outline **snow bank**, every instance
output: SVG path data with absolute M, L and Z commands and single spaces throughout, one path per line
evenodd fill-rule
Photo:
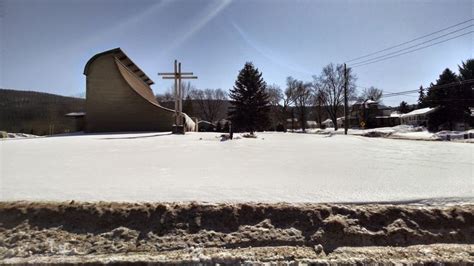
M 0 131 L 0 138 L 33 138 L 39 137 L 40 136 L 30 134 L 22 133 L 10 133 L 2 131 Z
M 474 130 L 462 131 L 444 131 L 433 133 L 428 132 L 426 128 L 409 125 L 400 125 L 392 127 L 386 127 L 362 130 L 363 129 L 349 129 L 348 132 L 349 135 L 365 136 L 370 137 L 381 137 L 398 139 L 417 140 L 446 140 L 459 142 L 474 143 Z M 345 129 L 341 128 L 337 131 L 332 128 L 328 128 L 324 129 L 310 129 L 306 131 L 309 133 L 324 135 L 332 135 L 336 134 L 343 135 Z
M 457 262 L 472 259 L 472 245 L 474 238 L 472 231 L 474 205 L 425 207 L 402 205 L 284 204 L 200 204 L 193 203 L 177 204 L 153 203 L 144 204 L 128 203 L 85 203 L 81 202 L 47 203 L 24 202 L 0 203 L 0 224 L 4 227 L 0 231 L 0 263 L 11 262 L 34 263 L 37 258 L 49 258 L 56 262 L 76 256 L 82 259 L 75 264 L 84 264 L 85 255 L 92 256 L 103 255 L 112 258 L 118 254 L 141 254 L 143 259 L 151 255 L 164 254 L 169 251 L 178 251 L 182 253 L 163 255 L 159 261 L 178 264 L 188 262 L 207 264 L 242 264 L 243 260 L 234 251 L 246 249 L 247 259 L 254 260 L 260 258 L 267 262 L 271 260 L 320 259 L 331 260 L 332 265 L 342 258 L 360 258 L 367 254 L 366 264 L 389 258 L 397 258 L 420 263 L 420 257 L 441 263 L 441 259 L 430 254 L 430 246 L 418 246 L 415 253 L 407 250 L 392 250 L 382 253 L 382 248 L 401 247 L 412 245 L 440 243 L 455 243 L 465 247 L 457 250 L 443 249 L 435 251 Z M 208 248 L 219 249 L 220 256 L 204 250 Z M 267 248 L 267 252 L 262 253 L 258 248 Z M 153 259 L 152 264 L 158 263 Z
M 374 137 L 380 137 L 413 140 L 446 140 L 468 142 L 474 142 L 474 130 L 460 132 L 458 131 L 443 131 L 436 133 L 429 133 L 426 128 L 407 125 L 399 125 L 394 127 L 386 127 L 362 130 L 363 129 L 349 129 L 347 134 L 352 135 Z M 308 133 L 320 134 L 324 135 L 331 134 L 344 134 L 344 129 L 340 128 L 337 132 L 332 128 L 307 130 Z

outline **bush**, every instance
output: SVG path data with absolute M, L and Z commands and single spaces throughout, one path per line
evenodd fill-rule
M 282 124 L 278 124 L 276 128 L 276 131 L 281 132 L 285 132 L 286 131 L 283 125 Z

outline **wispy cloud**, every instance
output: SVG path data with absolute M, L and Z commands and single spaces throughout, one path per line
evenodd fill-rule
M 179 37 L 171 41 L 168 45 L 160 54 L 165 54 L 178 47 L 181 45 L 195 34 L 204 27 L 215 17 L 231 3 L 231 0 L 219 0 L 215 1 L 202 12 L 200 14 L 195 20 L 189 22 L 189 26 L 186 31 L 179 33 Z
M 77 50 L 78 48 L 83 49 L 88 47 L 92 47 L 99 42 L 104 39 L 106 39 L 111 36 L 118 35 L 124 32 L 124 30 L 136 27 L 139 24 L 154 16 L 157 16 L 160 12 L 164 11 L 167 6 L 173 1 L 169 0 L 162 0 L 155 3 L 141 12 L 135 13 L 123 19 L 118 23 L 116 23 L 111 26 L 101 29 L 78 42 L 71 46 L 67 47 L 67 52 Z M 109 48 L 115 48 L 114 46 Z
M 304 68 L 293 63 L 289 60 L 284 58 L 280 55 L 272 51 L 267 47 L 265 47 L 249 35 L 236 23 L 233 20 L 231 23 L 233 27 L 240 36 L 247 44 L 261 55 L 270 61 L 275 64 L 293 71 L 309 75 L 312 75 L 312 73 Z

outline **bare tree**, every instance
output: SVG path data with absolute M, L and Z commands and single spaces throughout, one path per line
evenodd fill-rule
M 227 94 L 221 89 L 206 89 L 202 90 L 194 89 L 189 92 L 190 98 L 196 101 L 201 113 L 202 119 L 210 122 L 214 122 L 219 117 L 219 113 L 226 110 L 221 110 L 225 107 L 227 99 Z
M 267 86 L 267 93 L 269 101 L 270 107 L 270 122 L 272 126 L 273 129 L 277 129 L 278 124 L 284 124 L 284 115 L 281 104 L 284 98 L 283 93 L 281 89 L 278 85 L 274 84 L 272 85 Z
M 324 103 L 322 97 L 322 92 L 315 88 L 313 83 L 313 92 L 312 103 L 315 108 L 315 118 L 320 128 L 322 127 L 323 117 L 323 107 Z
M 298 81 L 297 79 L 296 83 L 296 87 L 294 91 L 294 102 L 295 106 L 298 110 L 299 116 L 299 120 L 302 129 L 304 133 L 306 129 L 307 115 L 308 112 L 307 107 L 308 105 L 311 101 L 313 96 L 312 93 L 312 84 L 310 83 L 305 83 L 302 81 Z
M 164 93 L 158 94 L 154 97 L 160 102 L 170 102 L 175 100 L 174 95 L 175 92 L 174 85 L 173 85 L 167 89 Z M 190 98 L 187 96 L 190 96 L 190 92 L 196 89 L 194 85 L 193 86 L 191 82 L 186 81 L 182 81 L 181 85 L 182 91 L 182 98 L 185 99 Z
M 379 102 L 381 99 L 383 94 L 383 90 L 379 89 L 375 87 L 372 86 L 368 88 L 364 88 L 364 89 L 359 97 L 359 99 L 363 101 L 368 99 L 371 100 Z
M 185 99 L 189 97 L 187 96 L 190 96 L 191 91 L 196 90 L 196 88 L 191 82 L 187 81 L 183 81 L 181 82 L 182 94 L 182 98 Z
M 283 99 L 283 94 L 281 89 L 278 85 L 274 84 L 272 85 L 268 85 L 267 88 L 267 93 L 269 97 L 269 101 L 270 105 L 275 106 L 279 105 L 280 103 Z
M 163 92 L 165 93 L 155 95 L 156 98 L 159 103 L 164 102 L 170 102 L 174 101 L 174 96 L 170 89 L 169 91 Z
M 283 110 L 285 115 L 289 113 L 289 114 L 291 118 L 291 125 L 293 131 L 295 128 L 295 117 L 294 106 L 296 98 L 295 99 L 297 86 L 298 81 L 292 77 L 290 76 L 288 77 L 287 78 L 287 87 L 284 94 L 283 101 Z
M 330 118 L 334 124 L 335 130 L 338 130 L 337 121 L 337 116 L 339 115 L 339 111 L 343 105 L 344 101 L 344 85 L 345 79 L 344 70 L 344 66 L 340 64 L 336 65 L 332 64 L 332 63 L 323 68 L 322 73 L 318 76 L 313 76 L 314 82 L 314 87 L 321 95 L 321 100 Z M 356 93 L 355 86 L 356 76 L 352 72 L 351 68 L 347 68 L 347 73 L 348 95 L 349 99 L 354 99 Z

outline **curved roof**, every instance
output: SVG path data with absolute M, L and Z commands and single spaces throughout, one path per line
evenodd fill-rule
M 133 91 L 134 91 L 148 102 L 162 109 L 171 112 L 175 111 L 161 106 L 156 99 L 150 87 L 144 82 L 136 77 L 131 70 L 126 67 L 119 59 L 115 59 L 116 64 L 118 68 L 119 72 L 125 81 Z
M 113 54 L 116 59 L 117 59 L 133 73 L 140 79 L 148 85 L 151 85 L 155 83 L 135 64 L 120 48 L 116 48 L 110 50 L 99 53 L 90 58 L 88 62 L 86 63 L 83 74 L 87 76 L 88 74 L 89 68 L 92 63 L 98 58 L 105 55 Z

